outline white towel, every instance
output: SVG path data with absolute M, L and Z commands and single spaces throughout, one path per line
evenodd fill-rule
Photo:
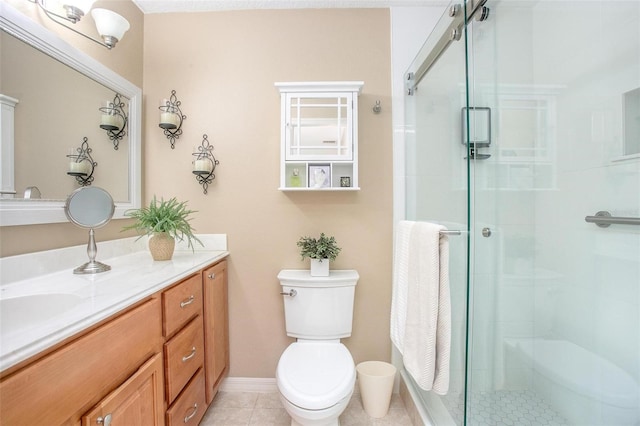
M 400 221 L 396 226 L 393 256 L 393 270 L 392 293 L 391 315 L 390 322 L 390 336 L 392 341 L 398 350 L 403 354 L 404 346 L 404 335 L 406 327 L 407 306 L 408 278 L 409 245 L 411 232 L 415 222 L 409 221 Z
M 444 226 L 425 222 L 414 222 L 410 230 L 407 267 L 407 289 L 406 293 L 407 307 L 404 334 L 402 345 L 403 360 L 406 369 L 422 389 L 431 390 L 442 395 L 447 393 L 449 385 L 449 369 L 451 330 L 451 312 L 449 288 L 448 259 L 448 237 L 438 232 L 446 229 Z M 403 267 L 402 262 L 398 267 Z

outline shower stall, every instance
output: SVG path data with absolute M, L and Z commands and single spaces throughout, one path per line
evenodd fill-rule
M 428 425 L 640 425 L 640 1 L 574 0 L 458 0 L 449 6 L 405 75 L 405 219 L 440 223 L 461 233 L 449 236 L 452 313 L 451 382 L 446 396 L 420 389 L 405 371 L 403 377 Z

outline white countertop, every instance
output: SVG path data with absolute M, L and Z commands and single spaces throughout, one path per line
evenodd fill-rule
M 229 256 L 226 247 L 226 236 L 218 235 L 212 236 L 198 236 L 205 244 L 204 248 L 197 246 L 195 253 L 179 245 L 171 261 L 154 262 L 143 243 L 137 242 L 131 238 L 98 244 L 98 255 L 96 260 L 111 266 L 110 271 L 92 275 L 77 275 L 72 272 L 75 267 L 87 261 L 86 245 L 0 259 L 0 272 L 2 279 L 0 286 L 0 330 L 0 372 L 109 317 L 210 264 Z M 54 272 L 46 273 L 40 272 L 48 266 Z M 109 258 L 102 257 L 101 253 L 108 254 Z

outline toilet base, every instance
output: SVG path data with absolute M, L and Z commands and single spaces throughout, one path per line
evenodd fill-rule
M 340 424 L 339 419 L 337 419 L 333 421 L 328 423 L 323 423 L 322 426 L 340 426 Z M 300 423 L 299 423 L 293 419 L 291 421 L 291 426 L 307 426 Z
M 350 394 L 333 406 L 323 410 L 305 410 L 298 407 L 290 402 L 280 394 L 280 398 L 285 409 L 291 418 L 291 426 L 340 426 L 339 417 L 346 408 L 349 402 L 353 392 L 353 389 Z

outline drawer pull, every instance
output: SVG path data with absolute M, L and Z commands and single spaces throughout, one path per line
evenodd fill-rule
M 103 417 L 99 417 L 96 419 L 96 423 L 100 425 L 107 426 L 109 426 L 110 425 L 112 420 L 112 416 L 111 414 L 107 414 L 107 415 Z
M 212 273 L 208 275 L 208 278 L 211 279 L 215 279 L 215 273 Z
M 192 408 L 191 406 L 192 413 L 185 416 L 184 419 L 184 423 L 186 423 L 193 418 L 196 414 L 198 410 L 198 406 L 196 402 Z
M 182 357 L 182 362 L 185 362 L 194 357 L 196 353 L 196 347 L 192 347 L 192 350 L 190 354 Z
M 188 305 L 192 304 L 195 300 L 195 296 L 193 295 L 192 295 L 187 299 L 186 299 L 180 303 L 180 307 L 183 308 Z

